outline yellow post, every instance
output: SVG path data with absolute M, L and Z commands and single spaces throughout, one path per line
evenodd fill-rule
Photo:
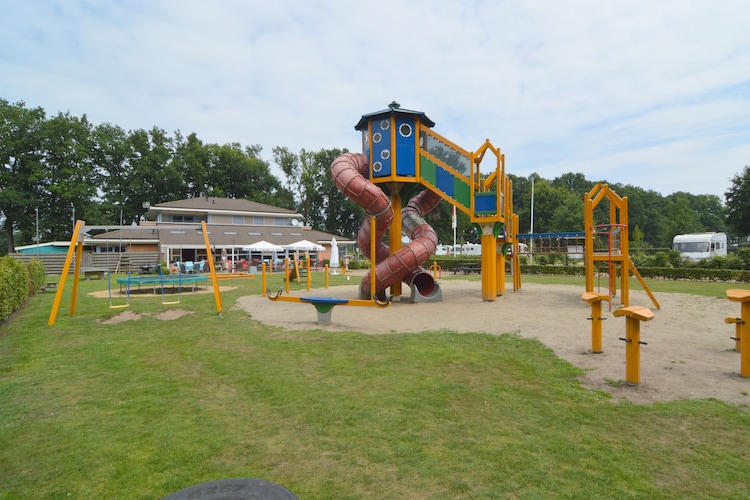
M 497 295 L 500 296 L 504 295 L 506 284 L 506 277 L 505 273 L 506 259 L 504 254 L 501 252 L 496 254 L 496 271 L 497 269 L 496 277 Z
M 626 316 L 626 337 L 620 339 L 626 341 L 626 381 L 635 384 L 640 383 L 640 345 L 646 343 L 640 341 L 640 322 L 652 320 L 654 316 L 652 311 L 646 307 L 638 306 L 631 306 L 618 309 L 613 313 L 615 317 Z
M 370 277 L 371 275 L 370 286 L 371 290 L 370 291 L 370 300 L 375 302 L 376 298 L 376 233 L 375 229 L 376 225 L 376 217 L 372 215 L 370 219 L 371 225 L 370 252 L 371 260 L 371 266 Z
M 730 289 L 726 291 L 728 300 L 741 303 L 741 319 L 742 323 L 738 323 L 740 343 L 740 352 L 741 364 L 740 373 L 742 377 L 750 377 L 750 334 L 748 331 L 748 321 L 750 321 L 750 290 L 734 289 Z
M 608 294 L 604 294 L 593 292 L 587 292 L 582 295 L 582 300 L 587 302 L 591 305 L 592 311 L 592 316 L 589 318 L 592 322 L 592 353 L 599 353 L 603 352 L 602 341 L 602 321 L 607 318 L 602 317 L 602 301 L 610 298 Z
M 285 289 L 286 293 L 289 293 L 290 289 L 290 285 L 289 283 L 290 279 L 289 266 L 289 257 L 285 258 L 285 268 L 284 272 L 285 280 Z
M 223 310 L 223 305 L 216 272 L 215 261 L 211 247 L 209 237 L 209 232 L 205 221 L 201 221 L 201 226 L 205 244 L 211 277 L 212 284 L 214 289 L 215 304 L 219 315 L 221 315 Z
M 724 321 L 728 324 L 735 323 L 735 337 L 732 338 L 735 340 L 735 351 L 739 353 L 741 350 L 742 326 L 744 325 L 744 321 L 740 318 L 734 317 L 727 317 Z
M 76 261 L 74 274 L 73 281 L 73 291 L 71 299 L 70 315 L 74 315 L 76 310 L 78 288 L 80 279 L 80 265 L 82 258 L 82 254 L 83 242 L 80 237 L 76 247 Z
M 401 184 L 397 183 L 391 183 L 391 204 L 393 211 L 393 217 L 389 233 L 389 247 L 391 255 L 398 251 L 402 246 L 401 238 L 402 230 L 402 201 L 400 193 Z M 397 280 L 390 287 L 392 295 L 398 297 L 402 296 L 402 284 L 401 280 Z M 374 223 L 372 227 L 373 235 L 375 231 Z
M 65 283 L 71 264 L 73 260 L 74 252 L 77 246 L 77 242 L 84 226 L 84 221 L 78 220 L 75 225 L 71 241 L 63 268 L 61 272 L 60 279 L 48 322 L 48 325 L 51 326 L 55 324 L 56 318 L 63 295 Z M 80 269 L 80 259 L 78 259 L 77 268 Z M 76 276 L 79 271 L 76 269 Z
M 325 264 L 325 288 L 329 288 L 329 265 L 327 264 Z
M 479 225 L 482 229 L 481 242 L 481 263 L 482 299 L 485 301 L 495 301 L 498 294 L 496 273 L 497 269 L 496 260 L 496 239 L 493 233 L 494 224 L 490 223 L 484 223 Z
M 265 261 L 262 264 L 262 280 L 261 295 L 265 295 L 266 294 L 267 286 L 266 265 Z
M 311 271 L 310 258 L 308 253 L 306 256 L 305 264 L 306 262 L 306 290 L 310 292 L 311 286 Z

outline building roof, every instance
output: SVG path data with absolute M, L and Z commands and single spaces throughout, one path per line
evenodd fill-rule
M 257 214 L 269 214 L 300 215 L 292 210 L 243 199 L 234 199 L 214 197 L 198 197 L 168 202 L 160 203 L 150 207 L 148 215 L 149 220 L 153 218 L 156 212 L 172 211 L 197 212 L 204 212 L 208 213 L 215 212 L 234 213 Z

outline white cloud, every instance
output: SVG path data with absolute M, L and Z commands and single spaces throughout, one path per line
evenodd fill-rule
M 128 129 L 159 127 L 171 131 L 196 132 L 204 142 L 261 144 L 268 159 L 274 146 L 313 149 L 340 147 L 359 149 L 359 136 L 352 128 L 361 115 L 382 109 L 395 98 L 404 108 L 422 110 L 437 123 L 435 130 L 466 149 L 477 149 L 487 137 L 507 154 L 508 172 L 524 176 L 536 171 L 549 179 L 570 171 L 668 193 L 678 191 L 723 195 L 730 178 L 750 162 L 750 38 L 746 23 L 750 13 L 748 2 L 688 0 L 673 2 L 571 0 L 567 2 L 385 1 L 372 4 L 339 0 L 271 2 L 172 0 L 104 2 L 73 0 L 57 3 L 0 1 L 0 29 L 11 43 L 0 46 L 0 97 L 44 108 L 50 115 L 60 111 L 88 115 L 93 123 L 110 122 Z

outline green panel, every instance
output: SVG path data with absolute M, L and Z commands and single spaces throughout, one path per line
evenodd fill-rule
M 463 181 L 457 177 L 454 177 L 454 197 L 457 202 L 468 209 L 470 209 L 471 205 L 471 189 L 468 183 Z
M 422 181 L 428 182 L 431 186 L 436 186 L 437 180 L 436 167 L 435 163 L 425 156 L 421 156 L 420 168 Z

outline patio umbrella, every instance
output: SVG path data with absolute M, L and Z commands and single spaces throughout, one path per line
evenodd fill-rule
M 315 243 L 311 242 L 307 240 L 301 240 L 294 243 L 289 244 L 284 246 L 285 249 L 293 251 L 299 251 L 318 252 L 326 250 L 324 247 Z
M 331 251 L 329 263 L 329 267 L 333 269 L 333 274 L 337 274 L 337 269 L 339 266 L 339 257 L 337 243 L 335 237 L 331 239 Z
M 259 252 L 283 252 L 284 248 L 278 245 L 273 244 L 264 240 L 262 240 L 245 247 L 245 250 Z

